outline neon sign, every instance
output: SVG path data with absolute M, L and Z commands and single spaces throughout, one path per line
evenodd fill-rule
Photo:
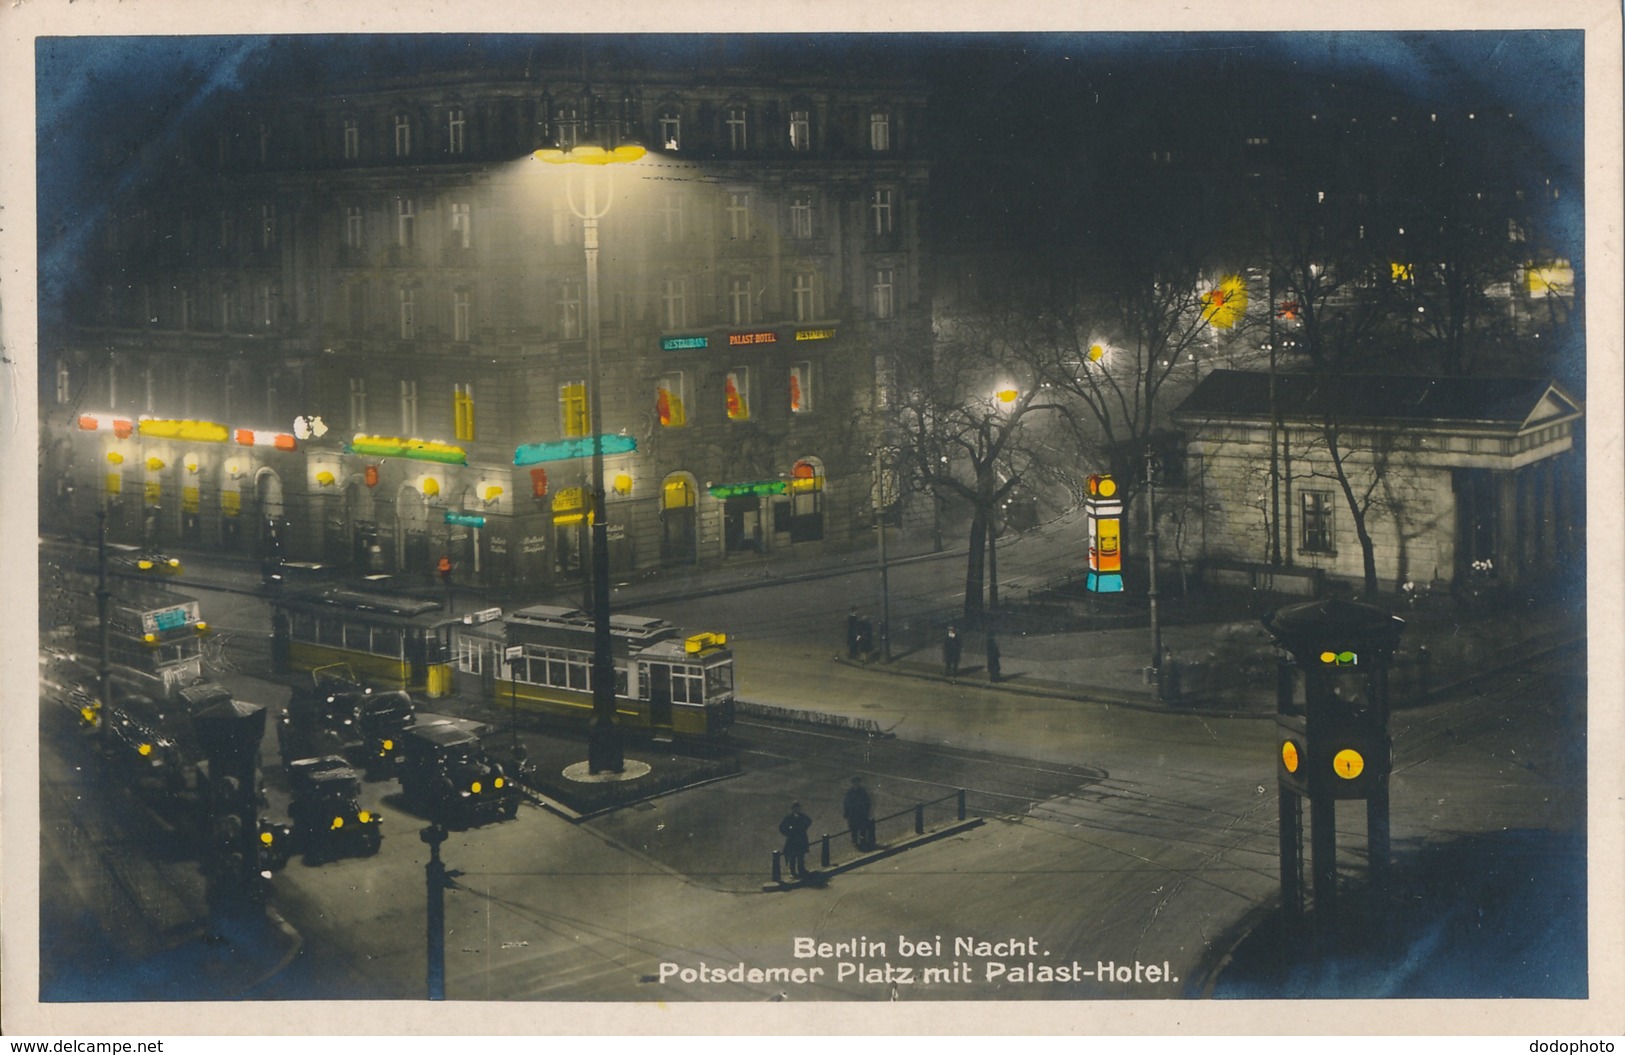
M 776 331 L 762 331 L 756 332 L 729 334 L 727 343 L 731 346 L 777 343 L 778 335 Z
M 661 349 L 665 351 L 704 349 L 708 347 L 708 338 L 703 336 L 681 336 L 661 338 Z
M 595 438 L 601 445 L 602 453 L 606 455 L 628 453 L 636 450 L 636 441 L 634 437 L 615 434 L 607 434 L 596 437 L 574 437 L 564 440 L 522 445 L 516 448 L 513 464 L 517 466 L 526 466 L 542 462 L 590 457 L 594 454 Z

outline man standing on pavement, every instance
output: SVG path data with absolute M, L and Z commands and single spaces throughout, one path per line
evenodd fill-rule
M 870 834 L 872 803 L 871 797 L 863 785 L 861 776 L 852 776 L 851 785 L 843 798 L 842 811 L 848 825 L 849 831 L 854 847 L 860 850 L 872 849 L 873 845 Z
M 791 812 L 782 819 L 779 825 L 779 831 L 784 837 L 783 857 L 790 876 L 796 878 L 806 876 L 805 859 L 810 845 L 808 834 L 811 823 L 810 815 L 803 813 L 799 801 L 791 804 Z
M 847 620 L 847 644 L 848 658 L 854 660 L 858 657 L 861 620 L 857 608 L 853 607 L 850 611 Z
M 994 634 L 990 631 L 987 635 L 985 644 L 986 664 L 990 682 L 996 683 L 1000 680 L 1001 672 L 1001 657 L 999 647 Z
M 951 678 L 957 676 L 962 644 L 956 625 L 949 625 L 943 644 L 943 656 L 946 675 Z

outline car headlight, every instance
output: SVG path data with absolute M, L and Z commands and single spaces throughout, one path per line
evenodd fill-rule
M 458 792 L 461 798 L 465 798 L 470 797 L 470 791 L 463 790 Z
M 337 830 L 342 828 L 344 824 L 344 820 L 342 816 L 337 816 L 332 819 L 331 830 Z
M 372 819 L 372 814 L 366 810 L 361 810 L 358 814 L 358 819 L 360 823 L 365 824 L 369 823 Z
M 390 751 L 394 749 L 394 744 L 392 739 L 385 739 L 382 743 L 382 749 L 385 751 Z
M 151 755 L 154 746 L 149 743 L 141 743 L 137 748 L 138 754 L 144 757 Z
M 260 833 L 259 839 L 264 845 L 269 846 L 273 844 L 274 840 L 274 834 L 270 831 L 265 831 Z
M 505 781 L 503 777 L 496 777 L 493 782 L 493 786 L 498 789 L 504 787 Z
M 476 780 L 470 784 L 470 791 L 475 794 L 482 792 L 482 786 L 481 782 Z

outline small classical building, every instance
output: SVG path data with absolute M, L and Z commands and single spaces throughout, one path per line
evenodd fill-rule
M 1390 591 L 1405 583 L 1454 582 L 1473 575 L 1524 584 L 1577 563 L 1583 547 L 1583 468 L 1577 439 L 1584 411 L 1577 400 L 1552 380 L 1277 374 L 1222 370 L 1209 374 L 1172 415 L 1186 433 L 1188 502 L 1165 502 L 1169 516 L 1185 519 L 1183 555 L 1224 571 L 1268 575 L 1279 531 L 1277 566 L 1312 578 L 1364 579 L 1362 531 L 1371 538 L 1379 584 Z
M 44 331 L 42 509 L 47 526 L 80 524 L 105 505 L 113 538 L 428 576 L 447 553 L 460 581 L 559 587 L 584 576 L 591 436 L 606 436 L 607 530 L 615 575 L 866 546 L 872 538 L 877 379 L 900 344 L 931 340 L 921 209 L 925 199 L 924 92 L 890 73 L 800 72 L 766 63 L 646 68 L 627 62 L 587 79 L 579 55 L 549 65 L 521 50 L 516 63 L 312 83 L 281 76 L 205 115 L 112 208 L 64 324 Z M 588 141 L 649 147 L 636 166 L 549 166 L 530 158 L 545 140 L 567 147 Z M 600 334 L 601 422 L 589 415 L 589 337 Z M 593 291 L 585 255 L 589 212 L 601 246 Z

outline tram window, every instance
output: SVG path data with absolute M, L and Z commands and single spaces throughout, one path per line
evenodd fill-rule
M 372 651 L 377 654 L 399 659 L 402 655 L 402 633 L 400 629 L 395 627 L 374 627 L 372 633 Z
M 590 689 L 587 663 L 573 656 L 568 663 L 568 679 L 570 688 L 583 690 Z
M 336 618 L 329 616 L 318 617 L 316 639 L 319 644 L 333 646 L 342 646 L 342 623 Z
M 290 621 L 290 629 L 291 635 L 295 640 L 312 641 L 316 640 L 316 619 L 312 613 L 304 612 L 294 612 Z
M 724 663 L 706 667 L 705 674 L 706 693 L 708 699 L 717 699 L 732 692 L 732 666 Z
M 367 625 L 345 624 L 342 629 L 344 647 L 349 650 L 365 652 L 370 651 L 370 629 Z
M 699 668 L 688 666 L 674 666 L 672 672 L 672 693 L 674 702 L 687 703 L 703 703 L 703 681 Z

